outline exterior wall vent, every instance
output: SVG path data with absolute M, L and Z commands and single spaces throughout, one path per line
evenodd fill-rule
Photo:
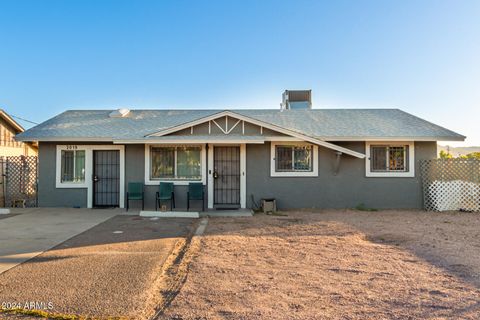
M 285 90 L 283 94 L 282 93 L 282 98 L 281 109 L 312 109 L 312 101 L 311 97 L 312 97 L 311 90 Z
M 114 118 L 121 118 L 127 116 L 130 112 L 131 111 L 127 108 L 120 108 L 111 112 L 110 111 L 109 117 Z

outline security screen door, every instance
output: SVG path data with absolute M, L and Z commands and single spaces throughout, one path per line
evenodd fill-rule
M 219 206 L 225 205 L 235 207 L 240 205 L 240 146 L 214 146 L 214 205 Z
M 118 150 L 93 150 L 93 191 L 94 195 L 93 200 L 94 200 L 93 205 L 96 207 L 119 207 L 120 175 L 120 155 Z

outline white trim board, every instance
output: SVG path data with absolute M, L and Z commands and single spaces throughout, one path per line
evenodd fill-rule
M 298 141 L 300 142 L 304 140 L 302 139 L 289 136 L 259 136 L 254 139 L 250 139 L 246 136 L 245 138 L 231 140 L 216 136 L 213 136 L 206 141 L 203 137 L 202 140 L 193 138 L 189 139 L 176 139 L 162 140 L 162 137 L 158 137 L 157 139 L 148 138 L 148 140 L 142 139 L 120 140 L 114 141 L 114 144 L 156 144 L 160 145 L 177 144 L 197 144 L 201 143 L 224 144 L 240 144 L 244 143 L 251 144 L 263 144 L 267 141 L 291 141 L 293 142 Z
M 305 141 L 322 146 L 359 158 L 365 158 L 364 154 L 315 138 L 287 129 L 261 121 L 235 113 L 231 111 L 224 111 L 180 125 L 147 135 L 146 137 L 159 137 L 196 125 L 222 117 L 229 116 L 254 124 L 263 128 L 263 127 L 294 137 L 299 138 Z
M 214 168 L 213 164 L 214 162 L 214 145 L 210 144 L 208 146 L 208 180 L 207 187 L 208 185 L 207 196 L 207 206 L 209 209 L 213 209 L 214 203 L 213 194 L 214 196 L 214 180 L 213 176 Z
M 465 137 L 452 137 L 434 136 L 428 137 L 422 136 L 400 137 L 369 137 L 357 136 L 347 137 L 343 136 L 335 137 L 328 137 L 317 137 L 322 141 L 336 142 L 339 141 L 391 141 L 426 141 L 424 142 L 433 141 L 444 142 L 453 141 L 465 141 Z M 130 143 L 148 143 L 153 141 L 150 139 L 127 139 L 129 140 L 122 139 L 98 137 L 51 137 L 29 138 L 24 138 L 20 136 L 15 138 L 17 141 L 26 142 L 99 142 L 119 144 Z M 161 143 L 160 139 L 157 143 Z M 152 134 L 147 137 L 153 136 Z
M 246 163 L 247 159 L 246 154 L 246 144 L 241 144 L 240 147 L 240 204 L 241 208 L 246 208 L 246 176 L 247 178 Z
M 353 137 L 322 137 L 323 140 L 332 142 L 343 141 L 347 142 L 354 141 L 388 141 L 392 142 L 413 141 L 429 142 L 440 141 L 464 141 L 465 137 L 454 138 L 448 137 L 418 137 L 414 136 L 410 137 L 374 137 L 358 136 Z
M 318 177 L 319 173 L 319 157 L 318 146 L 313 144 L 302 142 L 287 142 L 289 143 L 281 142 L 271 142 L 270 155 L 270 176 L 273 177 Z M 276 149 L 275 151 L 277 145 L 300 146 L 312 146 L 313 148 L 312 171 L 302 171 L 280 172 L 276 172 Z
M 123 140 L 113 142 L 116 144 L 138 144 L 161 145 L 183 145 L 187 144 L 189 145 L 209 143 L 222 144 L 239 144 L 243 143 L 254 144 L 264 144 L 266 140 L 267 142 L 269 137 L 258 139 L 250 139 L 246 138 L 229 140 L 219 137 L 206 140 L 207 139 L 193 139 L 195 138 L 187 139 L 174 139 L 162 140 L 161 138 L 157 139 L 139 140 Z
M 382 141 L 368 142 L 368 140 L 365 144 L 366 153 L 365 164 L 365 173 L 366 177 L 386 177 L 390 178 L 395 177 L 415 177 L 415 143 L 412 141 L 400 141 L 396 142 L 386 141 Z M 371 165 L 370 156 L 371 158 L 370 150 L 370 146 L 380 145 L 397 146 L 408 146 L 408 170 L 410 171 L 404 172 L 393 171 L 385 172 L 371 172 Z
M 93 182 L 92 178 L 93 174 L 93 150 L 118 150 L 120 158 L 120 173 L 119 206 L 120 208 L 124 208 L 125 186 L 125 147 L 122 145 L 77 145 L 73 144 L 69 145 L 56 145 L 56 188 L 87 188 L 87 208 L 93 208 Z M 82 183 L 62 183 L 60 178 L 61 174 L 61 150 L 85 150 L 85 181 Z M 73 146 L 77 149 L 72 149 Z

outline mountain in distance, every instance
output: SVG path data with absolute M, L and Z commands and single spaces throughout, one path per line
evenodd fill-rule
M 480 146 L 457 147 L 446 146 L 437 145 L 437 153 L 439 154 L 441 150 L 448 152 L 454 157 L 458 157 L 462 155 L 466 155 L 470 153 L 476 152 L 480 152 Z

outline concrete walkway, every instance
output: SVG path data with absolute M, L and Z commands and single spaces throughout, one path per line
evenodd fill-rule
M 200 212 L 200 216 L 203 217 L 249 217 L 253 216 L 253 211 L 250 209 L 239 209 L 235 210 L 209 210 L 204 212 Z
M 26 262 L 0 274 L 0 301 L 22 302 L 27 301 L 51 302 L 54 307 L 46 312 L 83 315 L 82 319 L 118 319 L 143 319 L 154 312 L 154 308 L 164 299 L 162 295 L 171 296 L 171 292 L 177 288 L 177 274 L 163 275 L 162 271 L 184 260 L 183 246 L 188 244 L 188 239 L 199 221 L 195 219 L 176 218 L 160 219 L 139 217 L 121 214 L 107 220 Z M 186 273 L 186 265 L 182 264 L 182 274 Z
M 0 273 L 5 271 L 25 261 L 34 257 L 76 235 L 116 215 L 124 213 L 124 210 L 110 209 L 100 210 L 82 209 L 60 208 L 36 208 L 32 209 L 19 209 L 15 211 L 18 215 L 4 219 L 0 219 Z

